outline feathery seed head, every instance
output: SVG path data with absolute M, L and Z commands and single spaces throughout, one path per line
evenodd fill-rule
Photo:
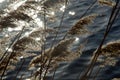
M 102 55 L 106 56 L 104 55 L 109 56 L 120 56 L 120 40 L 116 40 L 118 41 L 110 42 L 102 47 L 101 51 Z
M 99 4 L 104 5 L 106 5 L 111 7 L 115 6 L 116 3 L 114 1 L 110 0 L 98 0 Z
M 89 32 L 85 27 L 85 25 L 87 25 L 93 22 L 93 21 L 97 15 L 98 14 L 92 14 L 87 16 L 86 16 L 80 19 L 68 32 L 69 34 L 73 35 L 80 34 L 84 34 L 88 32 Z

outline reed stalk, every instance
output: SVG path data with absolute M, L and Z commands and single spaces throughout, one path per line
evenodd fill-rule
M 22 69 L 23 66 L 25 62 L 25 61 L 24 57 L 22 60 L 23 60 L 20 66 L 20 68 L 18 68 L 18 70 L 14 78 L 14 79 L 11 80 L 16 80 L 18 75 Z
M 59 35 L 59 31 L 61 30 L 62 26 L 67 10 L 69 0 L 46 0 L 38 1 L 34 0 L 32 1 L 26 0 L 18 6 L 15 8 L 14 6 L 16 2 L 20 2 L 20 1 L 16 0 L 18 1 L 12 1 L 13 4 L 8 6 L 5 13 L 0 15 L 0 29 L 1 31 L 9 27 L 14 28 L 12 27 L 17 27 L 17 21 L 21 20 L 29 24 L 29 29 L 31 26 L 40 27 L 41 25 L 45 28 L 41 28 L 33 30 L 25 36 L 23 34 L 26 29 L 27 25 L 23 27 L 21 31 L 16 35 L 14 39 L 2 55 L 0 52 L 1 57 L 0 58 L 0 68 L 1 70 L 3 67 L 2 74 L 0 80 L 2 80 L 4 76 L 7 71 L 7 69 L 12 63 L 16 64 L 16 63 L 21 60 L 17 60 L 17 57 L 22 55 L 24 57 L 22 60 L 20 67 L 19 67 L 13 80 L 16 80 L 26 60 L 25 61 L 26 57 L 25 54 L 29 56 L 25 51 L 28 49 L 33 50 L 37 50 L 33 48 L 36 48 L 40 50 L 39 54 L 33 58 L 29 64 L 29 68 L 34 67 L 36 68 L 38 65 L 38 69 L 35 71 L 33 71 L 30 77 L 30 80 L 45 80 L 47 73 L 52 72 L 53 72 L 52 79 L 53 80 L 56 75 L 57 68 L 59 63 L 65 61 L 69 62 L 79 57 L 82 53 L 83 46 L 86 44 L 86 40 L 82 47 L 81 45 L 77 47 L 76 51 L 74 51 L 70 50 L 71 46 L 75 40 L 76 35 L 82 35 L 86 33 L 90 33 L 86 26 L 93 22 L 94 20 L 99 14 L 91 13 L 93 14 L 86 15 L 90 9 L 91 11 L 92 7 L 94 7 L 97 2 L 102 5 L 105 6 L 110 6 L 112 9 L 110 17 L 106 27 L 105 32 L 100 44 L 94 53 L 90 64 L 89 65 L 85 70 L 83 74 L 78 73 L 77 79 L 80 78 L 80 80 L 89 80 L 90 76 L 91 76 L 94 69 L 95 64 L 97 61 L 100 55 L 101 55 L 105 56 L 103 54 L 105 50 L 108 50 L 106 46 L 103 46 L 104 43 L 116 19 L 120 11 L 120 1 L 118 0 L 115 2 L 111 0 L 94 0 L 88 7 L 80 17 L 80 19 L 66 32 L 61 40 L 55 45 L 56 40 Z M 49 13 L 57 11 L 57 8 L 61 6 L 62 2 L 65 6 L 65 8 L 60 19 L 60 24 L 59 22 L 58 28 L 53 39 L 53 41 L 50 46 L 50 48 L 46 49 L 46 40 L 48 36 L 47 32 L 48 33 L 52 31 L 52 30 L 47 27 L 47 21 L 49 21 L 49 18 L 56 18 L 56 16 Z M 42 15 L 43 23 L 40 24 L 36 22 L 36 15 L 38 18 L 38 15 Z M 102 68 L 100 67 L 97 71 L 95 75 L 93 75 L 93 80 L 95 80 Z M 105 58 L 103 62 L 104 65 L 110 65 L 105 63 L 109 58 Z M 115 56 L 112 53 L 108 55 L 106 53 L 105 57 L 109 57 L 110 55 Z M 21 80 L 25 77 L 22 74 L 20 80 Z M 30 13 L 30 10 L 32 10 L 36 13 Z M 13 51 L 9 52 L 9 50 L 11 47 Z M 110 46 L 115 47 L 111 44 L 107 46 Z M 57 2 L 54 5 L 53 2 Z M 70 38 L 67 37 L 69 36 Z M 28 45 L 30 44 L 31 46 Z
M 3 77 L 7 67 L 10 61 L 12 54 L 11 52 L 10 55 L 7 56 L 9 57 L 7 63 L 8 64 L 6 64 L 2 74 L 0 79 L 2 80 Z M 16 39 L 19 40 L 19 38 L 20 38 L 25 27 L 23 27 L 23 28 L 18 34 Z M 4 54 L 8 54 L 7 53 L 8 50 L 4 53 Z M 4 59 L 2 61 L 7 58 L 4 58 L 4 55 L 3 54 L 3 57 Z M 13 43 L 14 43 L 14 42 L 13 41 Z M 10 46 L 11 48 L 11 45 Z M 14 53 L 14 50 L 13 51 Z M 1 63 L 2 63 L 2 62 L 1 61 Z
M 119 6 L 119 0 L 116 1 L 116 4 L 115 7 L 114 6 L 111 13 L 111 17 L 109 18 L 109 21 L 105 31 L 106 30 L 103 38 L 100 45 L 99 46 L 95 53 L 94 53 L 93 59 L 92 59 L 91 63 L 84 74 L 82 75 L 82 77 L 80 78 L 80 80 L 88 80 L 88 77 L 92 74 L 88 74 L 90 72 L 91 73 L 94 67 L 94 65 L 98 57 L 99 57 L 100 54 L 100 51 L 102 46 L 119 12 L 119 10 L 117 8 Z M 88 77 L 86 76 L 89 75 Z M 117 10 L 117 11 L 116 10 Z M 116 12 L 115 12 L 116 11 Z

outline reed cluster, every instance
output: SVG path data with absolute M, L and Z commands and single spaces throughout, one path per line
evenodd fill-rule
M 104 45 L 103 44 L 119 12 L 120 5 L 120 1 L 118 0 L 116 2 L 111 0 L 95 0 L 94 4 L 90 5 L 81 18 L 74 24 L 68 30 L 60 41 L 56 42 L 57 37 L 59 36 L 59 32 L 62 26 L 62 23 L 66 14 L 68 5 L 69 7 L 69 3 L 72 4 L 70 0 L 12 0 L 14 1 L 10 1 L 10 3 L 6 8 L 2 10 L 2 13 L 0 13 L 0 33 L 4 35 L 0 40 L 0 76 L 1 76 L 0 80 L 4 80 L 4 77 L 7 76 L 7 73 L 12 71 L 16 69 L 18 67 L 16 66 L 22 59 L 23 61 L 18 70 L 16 75 L 15 75 L 13 80 L 16 80 L 18 75 L 23 67 L 24 63 L 27 58 L 32 57 L 28 65 L 28 69 L 32 72 L 31 76 L 28 77 L 29 80 L 46 80 L 46 77 L 48 73 L 54 72 L 52 79 L 53 80 L 54 80 L 55 73 L 57 70 L 57 68 L 61 62 L 70 62 L 76 59 L 81 57 L 83 49 L 87 43 L 79 45 L 73 52 L 72 47 L 73 49 L 74 45 L 77 40 L 76 36 L 83 35 L 90 32 L 88 28 L 87 28 L 91 23 L 95 22 L 96 17 L 100 14 L 92 13 L 88 15 L 87 13 L 89 9 L 90 11 L 93 5 L 97 2 L 100 4 L 104 5 L 111 6 L 112 10 L 111 13 L 105 33 L 100 45 L 99 46 L 94 53 L 90 64 L 84 72 L 84 73 L 80 78 L 80 80 L 88 80 L 91 76 L 92 70 L 93 72 L 94 65 L 96 62 L 100 62 L 100 68 L 94 77 L 94 79 L 93 80 L 97 77 L 102 64 L 102 69 L 106 66 L 115 66 L 116 62 L 119 61 L 115 58 L 120 57 L 120 40 L 110 42 Z M 54 29 L 47 26 L 47 24 L 53 21 L 53 22 L 57 20 L 58 13 L 62 13 L 62 17 L 61 17 L 60 24 L 58 29 Z M 47 48 L 46 49 L 47 39 L 51 37 L 51 33 L 52 34 L 56 35 L 52 38 L 53 42 L 51 42 L 52 47 L 51 45 Z M 101 56 L 105 58 L 100 61 L 98 60 L 100 55 Z M 27 79 L 22 74 L 20 80 Z M 35 53 L 31 51 L 37 51 L 39 53 Z M 112 80 L 118 80 L 116 78 Z M 30 51 L 32 52 L 30 54 L 29 51 Z

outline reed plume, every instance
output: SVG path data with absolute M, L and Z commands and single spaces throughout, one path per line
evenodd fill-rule
M 82 50 L 84 46 L 85 45 L 81 45 L 76 49 L 78 50 L 72 51 L 71 48 L 73 43 L 74 45 L 75 38 L 65 39 L 62 40 L 51 48 L 45 49 L 46 38 L 50 32 L 54 32 L 54 30 L 52 29 L 47 28 L 47 21 L 49 21 L 49 17 L 51 20 L 57 18 L 56 13 L 60 12 L 62 9 L 62 13 L 63 12 L 67 12 L 64 10 L 68 1 L 69 0 L 16 0 L 10 2 L 14 4 L 8 5 L 8 7 L 0 13 L 0 30 L 10 27 L 14 28 L 18 26 L 19 28 L 19 25 L 17 25 L 17 22 L 22 21 L 28 23 L 28 25 L 24 25 L 25 26 L 26 26 L 22 33 L 20 37 L 16 39 L 8 50 L 5 56 L 4 55 L 1 62 L 0 60 L 0 73 L 1 75 L 4 71 L 5 69 L 5 72 L 15 69 L 16 65 L 17 62 L 24 58 L 24 59 L 28 57 L 35 56 L 31 61 L 29 64 L 29 69 L 33 67 L 38 67 L 35 69 L 39 69 L 32 75 L 35 75 L 35 78 L 32 79 L 35 80 L 36 76 L 40 80 L 41 74 L 42 73 L 47 72 L 45 73 L 52 72 L 58 68 L 60 62 L 69 62 L 81 56 L 79 55 L 82 54 Z M 106 44 L 106 45 L 101 48 L 100 52 L 103 57 L 104 57 L 104 61 L 102 61 L 102 64 L 106 66 L 107 65 L 111 66 L 115 65 L 118 60 L 115 58 L 120 56 L 120 42 L 118 39 L 118 41 Z M 90 14 L 90 15 L 83 17 L 67 32 L 67 34 L 72 35 L 79 35 L 87 33 L 89 33 L 89 31 L 86 26 L 93 22 L 94 19 L 96 18 L 97 14 Z M 6 50 L 6 44 L 9 45 L 14 37 L 12 34 L 12 36 L 8 36 L 9 41 L 0 41 L 0 59 L 2 54 L 3 55 Z M 103 5 L 111 6 L 111 7 L 115 6 L 116 3 L 114 1 L 110 0 L 98 0 L 99 3 Z M 32 50 L 36 51 L 41 51 L 41 54 L 37 55 L 33 53 L 26 53 Z M 93 4 L 92 4 L 82 16 L 86 14 L 89 9 L 92 8 Z M 63 21 L 64 13 L 63 14 L 63 15 L 60 22 L 60 26 L 61 26 Z M 41 20 L 45 20 L 43 24 Z M 10 32 L 8 33 L 11 35 L 12 31 Z M 58 33 L 54 39 L 57 38 Z M 94 60 L 93 63 L 97 60 L 92 59 Z M 21 4 L 17 5 L 15 5 L 19 3 Z M 93 67 L 90 67 L 91 71 L 92 70 L 91 68 Z M 46 74 L 42 75 L 45 76 L 46 76 Z M 88 72 L 89 74 L 89 70 L 88 68 Z M 22 27 L 24 27 L 23 26 L 21 23 Z M 40 17 L 42 18 L 37 18 Z M 35 28 L 38 27 L 40 28 Z M 25 32 L 25 36 L 24 34 Z M 7 69 L 6 67 L 7 65 Z
M 1 19 L 0 17 L 0 26 L 1 30 L 3 28 L 11 27 L 15 27 L 18 26 L 14 23 L 20 20 L 22 20 L 28 22 L 32 20 L 33 19 L 29 16 L 27 16 L 29 15 L 24 12 L 26 10 L 19 10 L 18 8 L 22 6 L 24 3 L 24 1 L 14 1 L 16 2 L 12 1 L 11 2 L 10 6 L 9 4 L 6 9 L 2 10 L 4 13 L 0 15 Z M 22 4 L 20 3 L 23 2 Z M 19 3 L 21 4 L 18 4 Z M 14 8 L 15 8 L 15 9 L 14 10 Z
M 32 77 L 33 80 L 40 77 L 38 76 L 41 74 L 41 70 L 42 72 L 42 76 L 44 76 L 44 73 L 48 67 L 48 69 L 47 73 L 50 72 L 54 72 L 52 71 L 56 70 L 59 65 L 60 62 L 70 62 L 74 60 L 79 57 L 80 57 L 80 52 L 82 53 L 80 50 L 82 49 L 79 49 L 83 47 L 77 47 L 79 48 L 75 51 L 74 52 L 70 49 L 72 45 L 75 40 L 75 38 L 69 38 L 71 39 L 67 39 L 63 40 L 53 47 L 51 51 L 50 52 L 50 48 L 46 49 L 45 52 L 44 52 L 37 56 L 32 59 L 29 66 L 29 69 L 36 66 L 40 66 L 37 71 L 35 71 L 34 75 Z M 48 65 L 51 58 L 52 58 L 52 59 L 49 66 Z M 41 68 L 42 66 L 42 70 L 39 69 L 41 69 Z M 45 56 L 42 56 L 43 55 Z
M 45 42 L 45 37 L 43 35 L 44 33 L 48 33 L 47 34 L 54 31 L 52 30 L 54 29 L 47 29 L 45 30 L 41 28 L 38 29 L 37 27 L 37 30 L 34 30 L 32 31 L 26 36 L 21 37 L 20 39 L 16 41 L 12 47 L 12 51 L 13 49 L 15 53 L 16 51 L 18 55 L 18 52 L 24 52 L 24 51 L 29 49 L 32 50 L 37 50 L 38 47 L 38 50 L 41 50 L 41 45 L 42 47 L 44 40 Z
M 120 78 L 114 78 L 111 80 L 120 80 Z
M 103 46 L 100 52 L 103 57 L 104 57 L 102 61 L 101 60 L 102 64 L 102 67 L 107 65 L 111 66 L 115 66 L 117 61 L 118 61 L 116 57 L 119 57 L 120 55 L 120 40 L 118 40 L 116 41 L 107 43 L 107 44 Z
M 86 25 L 87 25 L 93 22 L 94 19 L 96 18 L 97 14 L 93 14 L 86 16 L 80 19 L 68 32 L 68 34 L 75 35 L 84 34 L 88 32 L 89 32 L 85 26 Z
M 114 1 L 110 0 L 98 0 L 99 4 L 108 6 L 113 7 L 114 7 L 116 3 Z
M 45 50 L 45 51 L 44 55 L 49 58 L 51 56 L 53 57 L 62 56 L 60 55 L 65 53 L 63 52 L 67 52 L 69 47 L 68 46 L 73 43 L 70 43 L 74 41 L 74 39 L 67 39 L 69 40 L 64 40 L 59 43 L 54 47 L 53 47 L 51 51 L 49 52 L 50 49 L 49 48 Z M 41 55 L 40 53 L 40 55 L 35 57 L 30 63 L 30 64 L 34 64 L 34 62 L 38 61 L 39 63 L 38 59 L 42 58 L 40 57 Z M 66 53 L 66 55 L 67 55 L 67 54 Z M 36 64 L 37 64 L 37 63 L 36 62 Z
M 107 43 L 107 44 L 103 46 L 101 50 L 101 54 L 105 56 L 112 56 L 110 57 L 120 56 L 120 40 L 118 40 L 116 41 Z
M 32 59 L 29 65 L 29 69 L 31 69 L 33 67 L 40 66 L 40 68 L 42 67 L 42 75 L 43 73 L 42 77 L 43 76 L 45 75 L 43 74 L 46 70 L 48 66 L 48 69 L 47 73 L 50 72 L 54 71 L 58 66 L 60 62 L 66 61 L 64 62 L 69 62 L 79 57 L 80 55 L 80 53 L 76 51 L 77 52 L 74 52 L 71 50 L 70 49 L 72 45 L 75 40 L 75 38 L 70 38 L 72 39 L 67 39 L 63 40 L 53 47 L 51 51 L 50 50 L 51 48 L 46 49 L 45 52 L 44 52 L 39 55 L 38 55 Z M 36 78 L 39 76 L 41 72 L 40 72 L 41 70 L 37 70 L 32 77 L 33 78 L 35 79 Z M 51 59 L 52 59 L 49 66 L 48 65 L 50 60 Z M 80 52 L 80 49 L 79 50 Z
M 60 6 L 64 6 L 62 5 L 67 1 L 68 3 L 68 0 L 45 0 L 47 1 L 43 1 L 43 3 L 45 7 L 45 8 L 53 10 L 56 10 L 60 8 Z
M 9 63 L 6 70 L 8 71 L 11 70 L 11 66 L 14 66 L 15 68 L 14 64 L 15 64 L 19 61 L 20 61 L 21 58 L 25 58 L 37 55 L 33 53 L 27 53 L 26 50 L 28 51 L 31 50 L 40 50 L 42 45 L 44 44 L 42 43 L 46 40 L 45 39 L 42 35 L 43 35 L 45 31 L 47 34 L 53 31 L 52 29 L 48 29 L 44 30 L 42 28 L 40 29 L 41 28 L 38 29 L 33 31 L 28 34 L 30 35 L 24 36 L 23 36 L 13 44 L 13 45 L 8 51 L 7 56 L 5 56 L 3 60 L 2 60 L 0 64 L 1 64 L 0 68 L 1 72 L 0 70 L 1 74 L 4 69 L 9 59 Z M 0 56 L 1 57 L 3 50 L 0 52 L 1 55 Z M 36 40 L 36 38 L 41 38 L 38 40 Z M 3 43 L 2 40 L 1 43 Z
M 21 20 L 26 22 L 30 24 L 29 25 L 28 27 L 32 26 L 30 25 L 36 26 L 36 25 L 44 27 L 43 26 L 43 25 L 39 23 L 38 25 L 38 22 L 40 22 L 40 18 L 39 20 L 36 18 L 39 13 L 43 15 L 44 15 L 44 14 L 42 6 L 44 5 L 39 2 L 26 0 L 25 1 L 16 1 L 12 3 L 14 4 L 9 5 L 8 8 L 6 8 L 0 16 L 1 17 L 0 22 L 0 29 L 3 30 L 1 29 L 11 27 L 13 28 L 19 26 L 16 23 Z M 7 68 L 9 68 L 9 66 L 14 66 L 11 64 L 16 64 L 20 59 L 20 57 L 24 58 L 32 56 L 36 55 L 35 54 L 31 54 L 31 55 L 26 53 L 26 50 L 40 50 L 42 45 L 43 45 L 44 40 L 45 42 L 45 38 L 44 36 L 45 34 L 53 31 L 52 29 L 38 29 L 34 31 L 31 31 L 27 36 L 23 36 L 18 40 L 15 42 L 14 43 L 10 49 L 9 48 L 10 52 L 9 51 L 6 53 L 10 53 L 8 54 L 7 55 L 2 58 L 4 58 L 1 62 L 1 70 L 4 70 L 7 64 L 8 64 Z M 49 13 L 46 13 L 46 15 L 49 15 Z M 29 11 L 33 11 L 36 13 L 31 12 Z M 17 5 L 16 4 L 20 3 L 21 4 Z M 3 54 L 3 52 L 1 51 L 2 53 L 1 54 Z M 17 3 L 15 2 L 19 2 Z M 37 21 L 37 25 L 36 23 Z M 36 7 L 37 6 L 39 7 Z M 31 14 L 32 13 L 34 14 Z M 0 56 L 1 58 L 1 55 Z
M 77 56 L 78 58 L 78 54 L 74 54 L 70 49 L 70 47 L 73 43 L 75 39 L 73 38 L 71 39 L 67 39 L 60 42 L 55 46 L 53 47 L 51 51 L 48 49 L 45 50 L 44 57 L 45 59 L 49 60 L 50 56 L 52 57 L 51 67 L 50 68 L 51 70 L 55 68 L 52 67 L 57 67 L 54 65 L 56 65 L 60 62 L 65 61 L 69 61 L 74 60 Z M 30 67 L 36 66 L 37 65 L 42 64 L 41 55 L 41 54 L 37 56 L 32 59 L 30 63 Z
M 28 10 L 22 9 L 22 5 L 23 7 L 26 2 L 27 1 L 14 1 L 16 2 L 12 2 L 14 3 L 10 5 L 5 9 L 2 11 L 5 12 L 0 15 L 1 18 L 0 19 L 0 27 L 1 31 L 3 28 L 12 27 L 16 27 L 17 26 L 16 22 L 18 22 L 20 20 L 28 22 L 30 25 L 29 21 L 33 21 L 35 19 L 32 18 L 33 14 L 32 16 L 28 14 L 31 14 L 26 12 Z
M 14 23 L 17 22 L 19 20 L 28 21 L 26 22 L 33 21 L 33 23 L 36 18 L 35 16 L 39 15 L 37 14 L 41 14 L 44 15 L 45 14 L 49 20 L 49 21 L 52 20 L 52 22 L 55 18 L 54 11 L 52 11 L 52 13 L 51 14 L 51 10 L 47 9 L 51 7 L 48 7 L 44 8 L 46 9 L 42 8 L 49 5 L 47 4 L 50 4 L 50 2 L 52 6 L 53 6 L 53 2 L 52 4 L 51 1 L 52 0 L 46 0 L 42 2 L 43 1 L 38 2 L 40 1 L 30 1 L 24 0 L 26 1 L 16 1 L 12 4 L 7 7 L 7 8 L 3 10 L 3 14 L 0 15 L 1 19 L 0 20 L 0 29 L 2 30 L 4 28 L 10 27 L 14 27 L 18 26 Z M 58 4 L 60 4 L 66 1 L 62 0 L 57 0 Z M 19 3 L 20 3 L 18 7 L 17 4 Z M 46 10 L 45 12 L 44 14 L 44 10 Z M 17 5 L 16 6 L 16 7 L 13 6 Z M 46 3 L 47 5 L 45 5 Z M 56 9 L 52 9 L 54 10 Z
M 12 27 L 16 27 L 17 25 L 13 22 L 17 22 L 18 20 L 29 21 L 33 19 L 26 14 L 22 12 L 18 11 L 13 11 L 15 12 L 10 12 L 8 15 L 4 16 L 1 17 L 0 22 L 0 28 L 2 29 L 3 28 Z

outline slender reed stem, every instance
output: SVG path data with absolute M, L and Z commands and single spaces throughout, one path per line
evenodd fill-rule
M 47 66 L 47 70 L 46 68 L 43 78 L 43 80 L 45 79 L 47 73 L 52 60 L 52 58 L 51 56 L 49 60 L 48 58 L 49 61 Z
M 91 10 L 92 7 L 96 4 L 97 0 L 95 0 L 87 9 L 80 17 L 81 18 L 85 16 L 89 10 Z M 65 39 L 67 37 L 68 33 L 68 30 L 66 33 L 60 41 Z
M 47 28 L 46 23 L 46 11 L 44 7 L 44 16 L 43 14 L 44 18 L 44 29 L 45 29 L 43 33 L 45 34 L 42 36 L 44 39 L 44 36 L 46 40 L 46 33 L 47 32 L 45 32 Z M 44 61 L 45 46 L 46 42 L 46 41 L 45 42 L 44 40 L 43 45 L 41 53 L 42 51 L 41 55 L 41 59 L 43 63 Z M 42 79 L 42 71 L 44 67 L 44 63 L 40 66 L 40 71 L 39 69 L 40 73 L 40 78 L 38 79 Z M 46 61 L 45 60 L 45 62 L 46 62 Z
M 16 39 L 17 41 L 20 35 L 20 33 L 18 33 L 15 38 L 12 42 L 8 47 L 7 49 L 3 54 L 0 60 L 1 61 L 0 64 L 2 61 L 4 57 L 5 59 L 5 56 L 10 48 L 11 48 L 16 41 Z
M 67 4 L 68 0 L 66 0 L 65 3 L 65 9 L 62 15 L 61 20 L 59 25 L 59 29 L 57 30 L 60 30 L 62 26 L 63 21 L 66 11 Z M 47 73 L 52 60 L 52 57 L 51 54 L 48 60 L 49 60 L 47 67 L 47 68 L 43 77 L 43 79 L 44 79 Z M 53 41 L 49 51 L 47 52 L 50 53 L 54 44 L 59 32 L 56 32 L 56 34 Z
M 115 19 L 117 16 L 120 10 L 119 10 L 116 8 L 117 9 L 116 14 L 113 14 L 113 20 L 108 24 L 110 24 L 110 28 L 109 26 L 108 30 L 106 29 L 107 34 L 108 34 L 115 20 Z M 89 74 L 89 77 L 92 72 L 93 68 L 91 68 L 91 70 Z M 112 18 L 111 17 L 111 19 L 112 19 Z M 101 47 L 102 47 L 102 46 L 101 45 Z
M 91 70 L 92 72 L 94 65 L 94 64 L 99 56 L 101 48 L 110 30 L 119 12 L 119 10 L 117 10 L 116 14 L 114 10 L 111 14 L 113 18 L 109 19 L 109 20 L 105 33 L 100 45 L 99 46 L 95 53 L 95 54 L 91 62 L 91 63 L 85 73 L 85 75 L 84 73 L 80 80 L 87 80 L 87 78 L 86 78 L 89 71 Z M 119 0 L 117 0 L 115 7 L 116 6 L 118 6 Z M 113 16 L 114 13 L 116 16 Z M 115 9 L 117 9 L 116 7 Z M 114 8 L 113 7 L 113 9 L 114 9 Z M 110 22 L 111 22 L 111 23 L 110 24 Z M 90 71 L 90 73 L 91 73 L 91 72 Z
M 93 80 L 95 80 L 98 75 L 100 71 L 105 70 L 101 67 L 99 67 L 99 68 L 93 77 Z
M 51 80 L 54 80 L 55 75 L 57 70 L 57 68 L 55 68 L 54 71 L 53 75 Z
M 96 4 L 97 0 L 95 0 L 87 9 L 80 17 L 81 18 L 85 16 L 89 10 L 91 10 L 92 7 Z
M 51 47 L 52 48 L 58 35 L 60 29 L 61 29 L 63 21 L 66 11 L 67 4 L 67 0 L 65 2 L 65 9 L 62 15 L 58 29 L 58 31 L 57 31 L 52 44 Z
M 93 76 L 93 80 L 95 80 L 99 73 L 102 69 L 102 67 L 100 67 L 97 72 L 96 71 L 94 78 Z
M 22 69 L 23 66 L 25 62 L 25 61 L 24 57 L 22 60 L 23 60 L 21 65 L 20 66 L 20 67 L 17 72 L 13 80 L 17 80 L 16 79 L 19 73 Z
M 0 79 L 2 80 L 2 76 L 3 77 L 6 70 L 11 58 L 13 52 L 15 51 L 13 50 L 14 51 L 12 52 L 7 56 L 9 57 L 5 66 L 2 74 Z M 13 42 L 14 45 L 14 42 L 19 40 L 25 27 L 25 25 L 20 32 L 18 34 L 16 38 L 18 39 Z M 5 56 L 4 60 L 6 58 Z M 12 46 L 12 45 L 11 44 L 11 46 Z M 2 64 L 2 61 L 1 62 Z

